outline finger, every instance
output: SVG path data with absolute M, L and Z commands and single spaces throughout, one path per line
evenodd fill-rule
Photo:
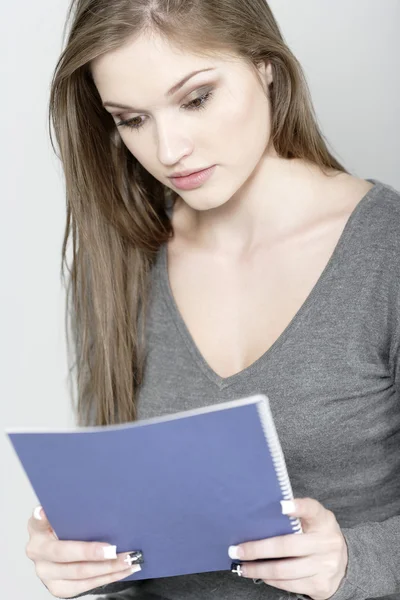
M 270 559 L 291 557 L 304 556 L 319 553 L 325 551 L 326 547 L 326 539 L 318 533 L 308 533 L 299 535 L 291 534 L 242 543 L 238 546 L 231 546 L 228 550 L 229 556 L 234 560 L 243 560 L 248 561 L 260 559 Z
M 28 522 L 28 530 L 30 534 L 30 539 L 26 547 L 26 553 L 29 558 L 34 561 L 42 561 L 66 563 L 73 562 L 101 561 L 117 558 L 116 547 L 106 543 L 90 542 L 66 541 L 59 541 L 57 536 L 48 520 L 43 508 L 40 505 L 35 508 L 31 517 Z M 49 541 L 48 533 L 52 535 L 51 536 L 54 540 Z M 37 534 L 46 534 L 45 538 L 41 536 Z
M 70 598 L 117 581 L 121 581 L 133 573 L 139 572 L 141 569 L 140 565 L 133 565 L 132 567 L 116 573 L 100 576 L 79 581 L 71 580 L 62 580 L 46 582 L 46 586 L 51 594 L 59 598 Z
M 31 538 L 26 548 L 26 552 L 29 558 L 34 561 L 44 561 L 60 563 L 83 562 L 94 561 L 117 560 L 116 547 L 109 544 L 99 542 L 65 541 L 53 539 L 46 536 L 36 536 Z
M 31 536 L 33 532 L 47 533 L 51 533 L 54 538 L 59 539 L 48 520 L 47 516 L 42 506 L 38 505 L 34 510 L 28 522 L 28 530 Z
M 129 567 L 134 566 L 135 562 L 132 562 L 131 553 L 125 553 L 118 554 L 117 560 L 110 560 L 99 562 L 84 562 L 58 563 L 46 561 L 38 561 L 36 564 L 36 573 L 41 580 L 83 580 L 115 573 L 125 570 Z
M 243 577 L 267 580 L 280 580 L 282 581 L 312 577 L 317 574 L 315 562 L 311 557 L 299 558 L 276 560 L 260 562 L 250 562 L 245 564 L 241 564 L 241 572 Z
M 294 517 L 300 518 L 305 533 L 329 531 L 335 524 L 336 520 L 334 513 L 330 510 L 325 508 L 320 502 L 312 498 L 307 497 L 305 498 L 297 498 L 293 501 L 295 510 L 286 513 Z

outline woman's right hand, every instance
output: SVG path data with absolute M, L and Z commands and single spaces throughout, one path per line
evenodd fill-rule
M 60 541 L 51 526 L 42 507 L 37 507 L 28 522 L 29 540 L 25 548 L 26 554 L 35 564 L 36 574 L 53 596 L 60 598 L 69 598 L 122 579 L 133 573 L 141 570 L 140 564 L 131 565 L 128 552 L 116 555 L 115 546 L 96 542 Z

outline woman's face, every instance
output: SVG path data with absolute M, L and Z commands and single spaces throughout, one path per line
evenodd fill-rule
M 259 67 L 265 84 L 263 89 L 255 75 L 248 66 L 236 59 L 207 59 L 173 49 L 160 38 L 153 35 L 141 37 L 119 49 L 97 58 L 92 64 L 93 78 L 103 103 L 111 103 L 104 108 L 112 115 L 117 127 L 121 121 L 133 120 L 130 124 L 118 127 L 123 142 L 144 168 L 163 184 L 177 192 L 190 207 L 197 210 L 205 210 L 221 206 L 238 192 L 254 172 L 262 157 L 266 155 L 277 156 L 270 141 L 271 123 L 270 101 L 266 95 L 267 86 L 272 80 L 271 67 Z M 207 168 L 216 165 L 210 179 L 195 189 L 179 190 L 169 178 L 175 171 L 194 171 Z M 168 93 L 172 87 L 193 72 L 201 71 L 172 93 Z M 128 108 L 117 108 L 114 104 L 123 104 Z

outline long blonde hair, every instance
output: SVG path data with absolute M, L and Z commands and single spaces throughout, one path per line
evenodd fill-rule
M 208 57 L 226 55 L 240 57 L 259 76 L 257 66 L 271 61 L 274 80 L 269 89 L 272 117 L 272 140 L 279 157 L 305 159 L 325 170 L 348 173 L 329 151 L 318 126 L 308 86 L 300 64 L 286 44 L 266 0 L 112 0 L 72 0 L 67 14 L 66 27 L 70 24 L 67 40 L 54 72 L 51 87 L 49 110 L 50 139 L 54 148 L 51 130 L 53 126 L 65 175 L 67 214 L 62 253 L 61 273 L 65 283 L 64 266 L 68 269 L 66 323 L 68 356 L 73 359 L 69 374 L 76 368 L 77 402 L 72 389 L 72 400 L 78 426 L 103 425 L 133 421 L 137 418 L 136 407 L 137 392 L 142 382 L 146 358 L 145 337 L 150 275 L 159 247 L 175 235 L 165 205 L 172 200 L 172 206 L 178 196 L 147 172 L 123 144 L 112 117 L 103 107 L 91 73 L 91 60 L 146 32 L 156 33 L 180 49 Z M 72 236 L 72 265 L 68 266 L 67 247 Z

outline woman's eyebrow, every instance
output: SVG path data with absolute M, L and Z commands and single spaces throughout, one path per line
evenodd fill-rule
M 191 73 L 186 76 L 172 87 L 165 95 L 165 97 L 169 97 L 173 95 L 180 89 L 184 86 L 183 85 L 193 77 L 198 74 L 204 72 L 215 70 L 215 66 L 214 68 L 209 68 L 196 71 Z M 103 107 L 113 107 L 122 109 L 126 110 L 130 110 L 133 112 L 140 112 L 146 109 L 140 109 L 130 106 L 110 101 L 106 101 L 103 105 Z

